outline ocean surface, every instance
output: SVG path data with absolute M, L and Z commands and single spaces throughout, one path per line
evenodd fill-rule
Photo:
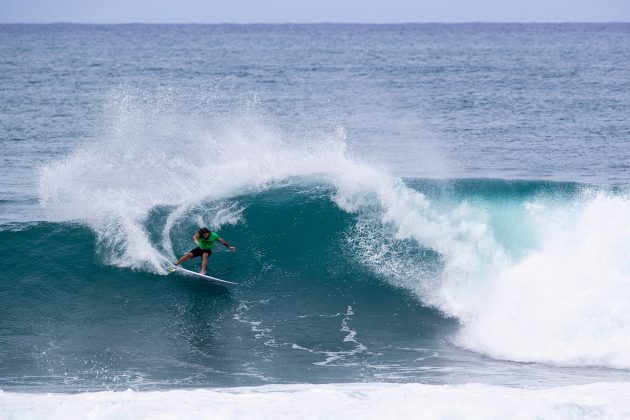
M 630 234 L 630 24 L 206 25 L 52 25 L 0 25 L 0 418 L 153 418 L 172 415 L 189 418 L 338 418 L 426 417 L 431 418 L 630 418 Z M 173 261 L 195 246 L 191 237 L 200 226 L 209 226 L 238 249 L 234 254 L 217 244 L 207 274 L 240 283 L 228 289 L 164 270 L 164 258 Z M 200 270 L 199 258 L 184 263 L 185 268 Z

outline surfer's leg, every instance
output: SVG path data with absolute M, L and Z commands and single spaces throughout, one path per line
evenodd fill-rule
M 183 256 L 177 261 L 175 265 L 179 265 L 183 262 L 193 257 L 193 253 L 191 251 Z
M 191 258 L 201 256 L 204 251 L 201 248 L 197 247 L 188 252 L 188 253 L 180 258 L 174 265 L 178 265 L 187 260 Z
M 202 267 L 200 272 L 201 274 L 205 274 L 206 273 L 207 261 L 210 254 L 210 252 L 204 252 L 202 255 Z

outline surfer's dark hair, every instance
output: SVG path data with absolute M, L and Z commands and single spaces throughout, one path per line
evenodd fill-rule
M 206 233 L 210 233 L 212 232 L 208 229 L 204 227 L 204 228 L 199 229 L 197 233 L 200 235 L 200 236 L 205 234 Z

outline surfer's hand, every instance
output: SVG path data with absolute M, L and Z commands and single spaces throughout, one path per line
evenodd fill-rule
M 235 252 L 236 250 L 236 248 L 232 246 L 229 247 L 230 251 Z

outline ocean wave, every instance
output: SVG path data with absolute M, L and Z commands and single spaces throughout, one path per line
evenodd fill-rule
M 101 261 L 112 266 L 163 274 L 162 257 L 173 259 L 189 248 L 191 232 L 201 225 L 219 229 L 250 250 L 252 261 L 261 265 L 270 260 L 282 271 L 296 270 L 295 261 L 315 260 L 317 264 L 303 263 L 301 270 L 311 269 L 304 277 L 321 278 L 314 267 L 347 265 L 358 279 L 365 268 L 385 283 L 409 291 L 421 305 L 435 308 L 462 325 L 454 340 L 458 345 L 501 359 L 568 365 L 588 365 L 630 368 L 630 357 L 626 353 L 630 338 L 629 198 L 626 193 L 570 183 L 492 180 L 428 181 L 399 179 L 383 169 L 352 158 L 345 148 L 345 131 L 340 128 L 307 141 L 290 139 L 251 112 L 206 126 L 160 109 L 132 106 L 124 100 L 115 113 L 109 136 L 79 149 L 66 158 L 41 169 L 40 198 L 52 221 L 81 222 L 93 231 Z M 289 237 L 292 252 L 283 253 Z

